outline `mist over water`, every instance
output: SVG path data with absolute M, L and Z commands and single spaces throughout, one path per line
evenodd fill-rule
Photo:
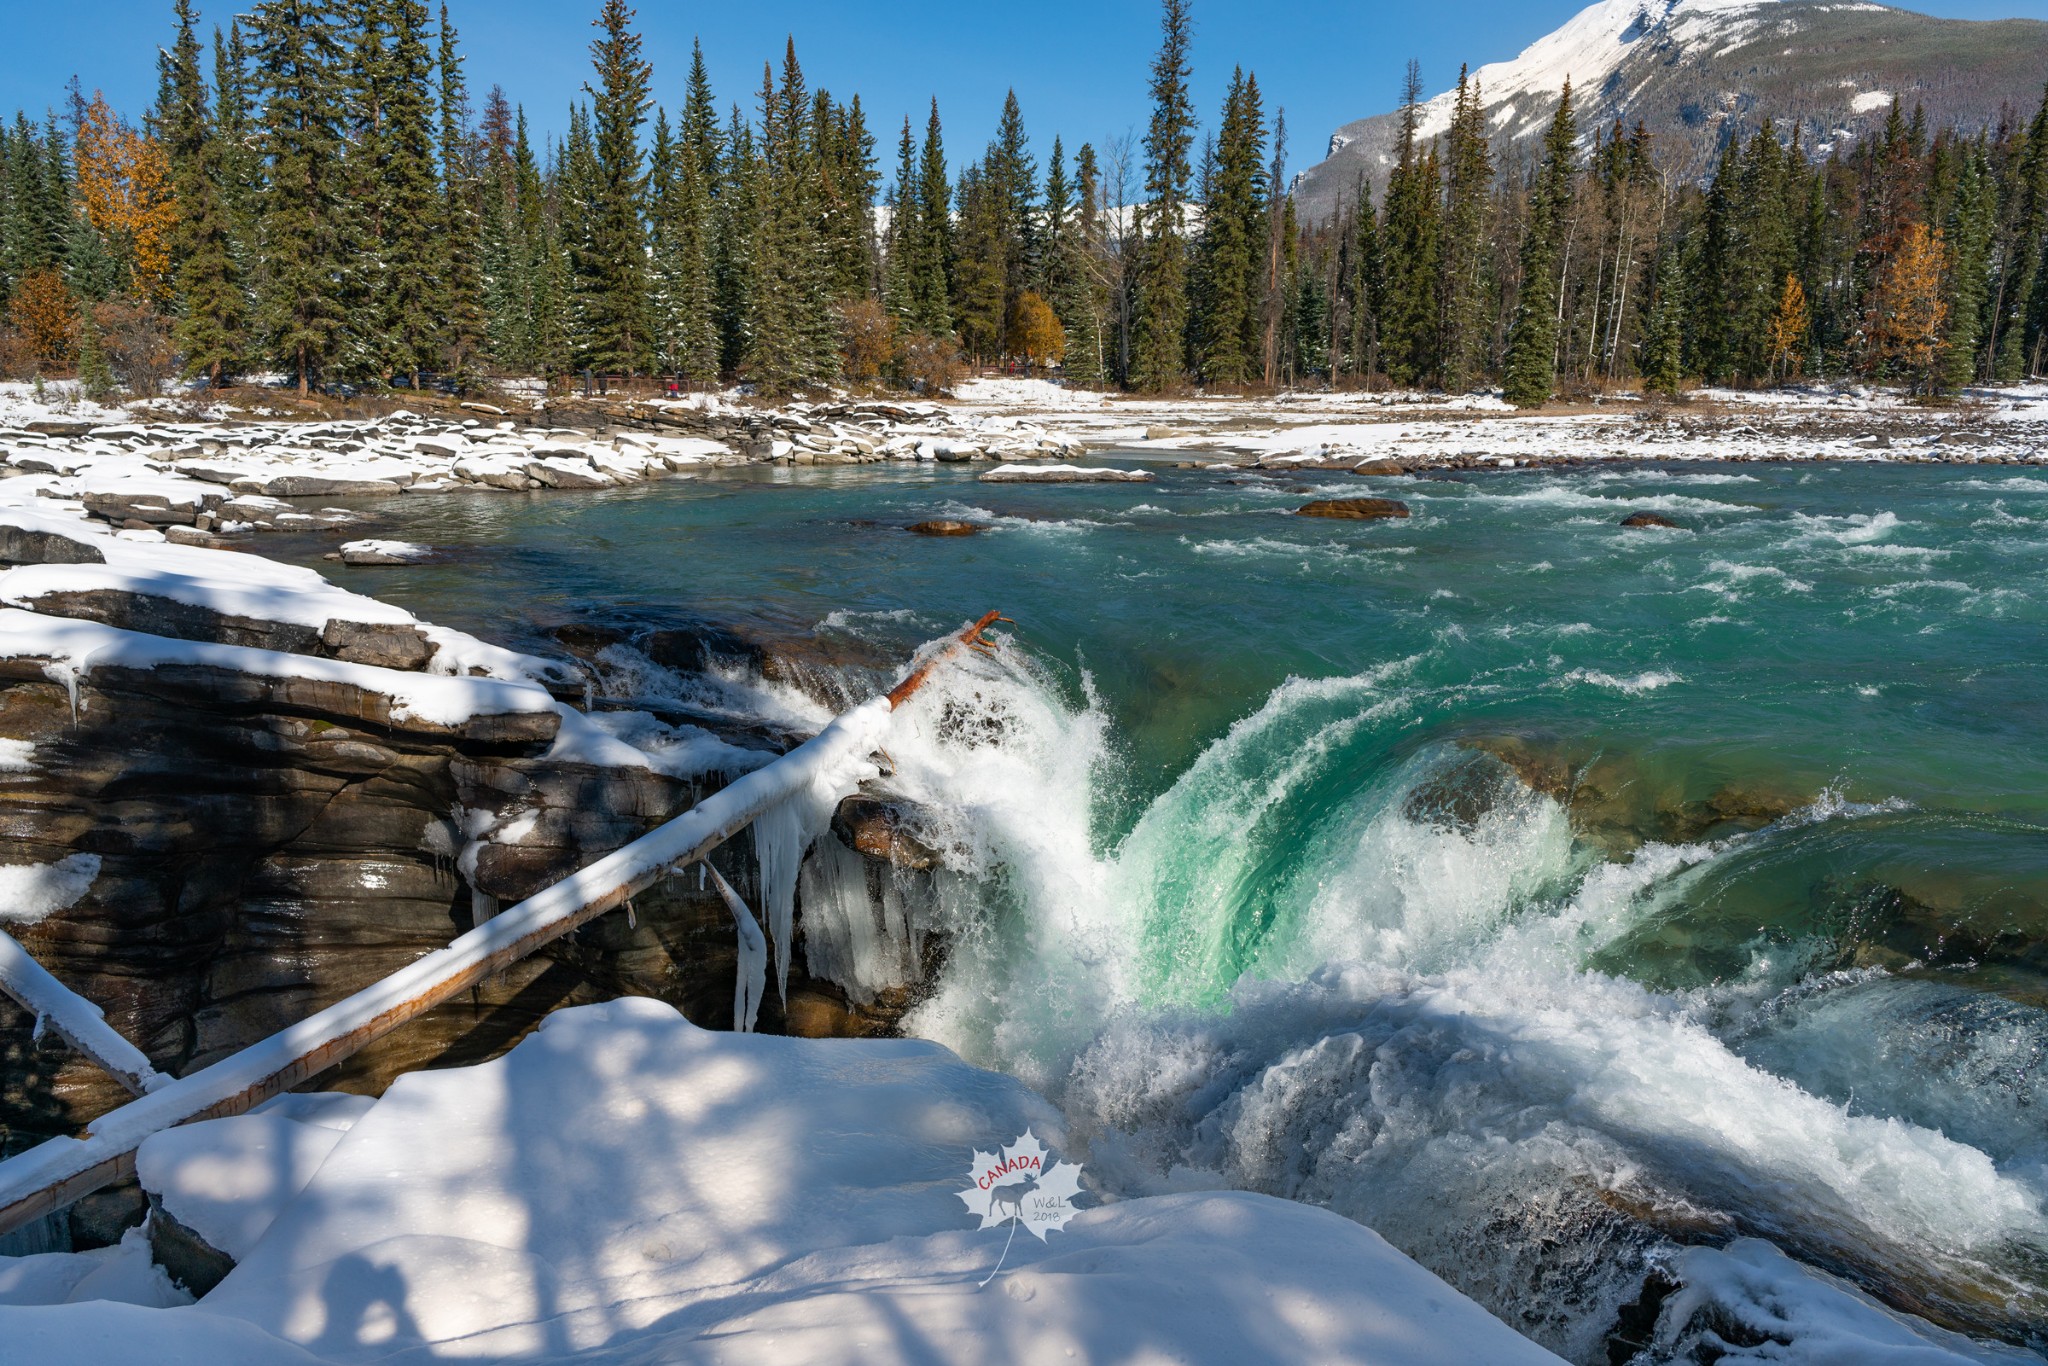
M 1300 485 L 1176 471 L 1142 487 L 984 488 L 955 472 L 760 472 L 573 498 L 407 500 L 409 536 L 459 548 L 457 565 L 388 571 L 361 585 L 444 621 L 503 631 L 505 603 L 524 602 L 538 623 L 675 611 L 764 620 L 895 653 L 994 606 L 1019 620 L 1000 655 L 945 674 L 895 721 L 895 786 L 938 812 L 939 900 L 899 926 L 946 937 L 946 965 L 906 1027 L 1032 1082 L 1063 1107 L 1105 1194 L 1235 1185 L 1322 1204 L 1367 1223 L 1521 1329 L 1574 1361 L 1608 1361 L 1607 1335 L 1651 1274 L 1685 1282 L 1647 1359 L 1688 1361 L 1711 1326 L 1738 1359 L 1820 1359 L 1833 1341 L 1819 1295 L 1876 1315 L 1847 1285 L 1981 1337 L 2048 1346 L 2048 687 L 2039 664 L 2048 599 L 2048 479 L 1902 467 L 1825 465 L 1343 481 L 1336 491 L 1406 499 L 1410 522 L 1350 525 L 1289 518 Z M 834 975 L 871 990 L 915 958 L 883 935 L 834 941 Z M 933 542 L 899 528 L 935 514 L 991 522 L 981 537 Z M 1621 517 L 1650 509 L 1690 530 L 1621 530 Z M 802 893 L 827 904 L 829 869 Z

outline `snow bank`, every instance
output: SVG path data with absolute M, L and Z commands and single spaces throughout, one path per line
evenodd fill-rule
M 1028 1128 L 1061 1148 L 1058 1116 L 1021 1083 L 968 1066 L 940 1046 L 912 1040 L 818 1041 L 701 1031 L 658 1002 L 627 1000 L 559 1012 L 503 1059 L 476 1067 L 408 1074 L 352 1126 L 221 1285 L 197 1306 L 143 1314 L 99 1305 L 0 1309 L 0 1341 L 48 1366 L 101 1366 L 109 1360 L 351 1362 L 414 1352 L 433 1359 L 760 1362 L 1139 1360 L 1372 1362 L 1377 1366 L 1556 1362 L 1356 1223 L 1304 1206 L 1248 1194 L 1190 1193 L 1088 1208 L 1046 1243 L 1019 1238 L 998 1281 L 976 1291 L 1004 1247 L 1002 1231 L 981 1231 L 960 1200 L 976 1148 L 994 1152 Z
M 90 853 L 73 855 L 49 864 L 0 865 L 0 925 L 35 925 L 59 911 L 67 909 L 83 898 L 100 871 L 101 857 Z
M 64 536 L 88 545 L 103 556 L 103 564 L 27 564 L 0 573 L 0 602 L 31 609 L 44 595 L 100 591 L 146 595 L 231 616 L 303 626 L 321 632 L 334 622 L 416 628 L 435 652 L 426 667 L 433 673 L 568 685 L 576 680 L 568 666 L 488 644 L 462 632 L 426 624 L 405 609 L 337 587 L 316 572 L 255 555 L 151 540 L 140 542 L 105 533 L 79 516 L 67 517 L 60 512 L 0 507 L 0 525 Z
M 1106 467 L 1083 467 L 1071 465 L 1027 465 L 1005 464 L 979 476 L 980 482 L 1012 482 L 1078 483 L 1091 482 L 1151 482 L 1156 476 L 1144 470 L 1128 470 Z
M 0 658 L 35 658 L 47 660 L 46 671 L 52 679 L 72 686 L 92 669 L 108 665 L 140 669 L 174 666 L 212 667 L 259 677 L 339 683 L 391 698 L 391 718 L 454 728 L 481 717 L 564 710 L 546 691 L 532 685 L 488 678 L 424 675 L 310 656 L 244 647 L 178 640 L 122 630 L 95 623 L 0 608 Z
M 376 1103 L 371 1098 L 344 1094 L 297 1095 L 287 1093 L 245 1115 L 201 1122 L 166 1130 L 147 1139 L 137 1153 L 137 1176 L 146 1191 L 160 1198 L 164 1209 L 213 1247 L 239 1260 L 250 1252 L 277 1217 L 306 1186 L 348 1130 Z

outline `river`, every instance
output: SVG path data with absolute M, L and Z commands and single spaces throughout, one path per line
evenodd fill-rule
M 2002 469 L 1836 464 L 1604 468 L 1408 480 L 1317 476 L 1319 492 L 1401 497 L 1408 521 L 1338 522 L 1289 516 L 1307 497 L 1297 477 L 1164 468 L 1150 485 L 990 486 L 964 468 L 733 471 L 593 494 L 407 497 L 389 531 L 449 550 L 444 564 L 327 573 L 434 619 L 507 638 L 572 619 L 749 619 L 894 656 L 993 607 L 1016 620 L 1005 650 L 929 690 L 897 724 L 897 785 L 943 811 L 954 871 L 917 926 L 947 935 L 946 965 L 907 1027 L 1035 1084 L 1061 1105 L 1103 1188 L 1136 1192 L 1229 1184 L 1316 1202 L 1363 1221 L 1538 1340 L 1577 1361 L 1607 1361 L 1604 1333 L 1676 1246 L 1754 1235 L 1906 1309 L 2006 1342 L 2048 1343 L 2048 573 L 2048 476 Z M 926 538 L 902 528 L 932 516 L 988 522 L 974 537 Z M 1633 512 L 1660 512 L 1684 529 L 1621 529 Z

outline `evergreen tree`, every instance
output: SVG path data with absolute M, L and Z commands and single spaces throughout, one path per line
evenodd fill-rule
M 762 138 L 756 234 L 751 275 L 752 299 L 745 372 L 765 393 L 786 394 L 821 384 L 836 372 L 836 328 L 830 288 L 829 259 L 820 238 L 815 148 L 812 143 L 811 103 L 792 40 L 787 44 L 779 89 L 772 68 L 765 68 L 761 101 Z
M 889 220 L 882 296 L 885 308 L 900 329 L 908 325 L 916 312 L 912 269 L 915 261 L 919 228 L 917 172 L 917 142 L 913 136 L 910 119 L 906 115 L 899 138 L 897 174 L 887 201 Z
M 1073 218 L 1067 235 L 1070 246 L 1064 254 L 1066 281 L 1053 300 L 1067 340 L 1061 370 L 1068 382 L 1096 388 L 1107 382 L 1104 310 L 1096 271 L 1104 256 L 1101 245 L 1100 172 L 1095 152 L 1091 144 L 1084 144 L 1076 155 L 1074 186 L 1075 202 Z
M 999 186 L 992 184 L 981 163 L 971 163 L 961 170 L 956 196 L 957 213 L 952 311 L 962 345 L 970 355 L 984 359 L 1001 353 L 1005 323 L 1005 202 Z
M 1461 68 L 1446 152 L 1446 192 L 1441 261 L 1441 333 L 1437 347 L 1442 387 L 1454 393 L 1470 389 L 1481 374 L 1485 358 L 1487 293 L 1486 288 L 1488 198 L 1494 175 L 1479 84 Z
M 1675 244 L 1661 251 L 1650 295 L 1640 367 L 1646 390 L 1675 396 L 1682 381 L 1684 320 L 1687 310 L 1687 288 L 1683 270 L 1684 252 Z
M 596 177 L 589 206 L 589 241 L 579 264 L 584 286 L 584 346 L 587 364 L 600 371 L 635 373 L 651 359 L 646 318 L 646 235 L 640 213 L 647 182 L 638 134 L 650 107 L 651 66 L 642 58 L 642 39 L 633 29 L 634 11 L 622 0 L 605 0 L 595 25 L 603 35 L 590 46 L 597 84 L 584 86 L 591 99 L 595 127 L 593 146 Z
M 1195 267 L 1201 285 L 1192 304 L 1193 328 L 1200 341 L 1196 370 L 1205 384 L 1246 385 L 1262 372 L 1262 306 L 1265 294 L 1268 226 L 1264 118 L 1255 76 L 1248 79 L 1240 69 L 1234 72 L 1226 97 Z
M 236 369 L 241 360 L 246 320 L 220 180 L 221 173 L 220 140 L 210 121 L 191 0 L 176 0 L 177 36 L 169 55 L 170 103 L 163 122 L 179 213 L 173 246 L 178 304 L 175 338 L 187 375 L 205 374 L 215 386 Z
M 438 298 L 441 315 L 439 346 L 443 365 L 456 376 L 467 376 L 488 344 L 483 278 L 484 176 L 470 126 L 470 108 L 457 35 L 444 0 L 439 9 L 436 61 L 439 83 L 440 232 Z M 494 145 L 502 156 L 503 100 L 499 95 L 500 134 Z
M 376 245 L 379 285 L 374 297 L 381 333 L 374 348 L 386 370 L 409 375 L 417 386 L 419 373 L 437 365 L 450 316 L 458 303 L 445 270 L 453 255 L 449 199 L 435 165 L 434 63 L 427 39 L 428 12 L 422 0 L 378 0 L 390 35 L 385 59 L 385 88 L 380 92 L 383 154 L 378 167 L 379 229 Z M 453 178 L 463 179 L 464 148 L 452 135 L 445 150 L 454 157 Z M 460 300 L 466 314 L 472 301 Z
M 1434 149 L 1419 145 L 1421 81 L 1418 64 L 1410 61 L 1403 89 L 1401 140 L 1397 162 L 1389 176 L 1380 235 L 1385 266 L 1380 304 L 1382 367 L 1396 385 L 1412 386 L 1435 379 L 1441 322 L 1438 295 L 1441 266 L 1441 173 Z
M 752 322 L 754 287 L 752 275 L 760 205 L 758 184 L 761 174 L 751 130 L 736 105 L 731 111 L 724 137 L 724 153 L 720 161 L 713 244 L 713 275 L 720 344 L 720 365 L 724 371 L 735 371 L 744 363 Z
M 937 99 L 932 100 L 920 161 L 918 195 L 919 225 L 915 243 L 915 259 L 909 268 L 911 277 L 910 297 L 914 300 L 912 318 L 917 330 L 942 339 L 953 331 L 950 306 L 953 251 L 950 190 Z
M 1345 366 L 1350 377 L 1362 383 L 1369 383 L 1379 367 L 1379 309 L 1381 294 L 1381 254 L 1377 215 L 1371 200 L 1369 183 L 1361 177 L 1352 214 L 1346 249 L 1346 267 L 1342 275 L 1346 326 Z
M 1940 382 L 1950 390 L 1966 387 L 1982 369 L 1981 346 L 1984 316 L 1989 296 L 1995 203 L 1989 163 L 1981 147 L 1968 150 L 1961 158 L 1954 195 L 1949 208 L 1945 233 L 1950 252 L 1950 277 L 1947 283 L 1947 334 L 1943 337 Z
M 1185 214 L 1192 171 L 1189 161 L 1195 124 L 1189 90 L 1192 20 L 1188 0 L 1162 0 L 1162 44 L 1152 66 L 1150 83 L 1153 111 L 1144 144 L 1146 201 L 1140 211 L 1142 238 L 1136 279 L 1137 311 L 1131 382 L 1140 388 L 1157 390 L 1177 386 L 1183 379 L 1182 359 L 1188 313 Z
M 713 196 L 719 175 L 717 111 L 700 45 L 695 48 L 680 131 L 676 214 L 665 262 L 674 313 L 674 366 L 689 381 L 711 384 L 720 376 L 720 343 L 715 306 Z
M 265 262 L 259 313 L 270 351 L 292 372 L 303 396 L 334 360 L 343 322 L 343 302 L 335 281 L 335 265 L 342 253 L 337 199 L 341 192 L 340 78 L 343 56 L 332 10 L 320 0 L 262 0 L 250 17 L 255 80 L 263 95 L 265 112 L 261 146 L 267 174 L 259 208 L 259 231 Z
M 1532 197 L 1529 223 L 1521 251 L 1521 291 L 1510 336 L 1503 388 L 1504 397 L 1517 407 L 1539 407 L 1550 399 L 1555 383 L 1560 304 L 1560 249 L 1571 205 L 1576 155 L 1576 126 L 1570 82 L 1566 82 L 1546 137 L 1544 160 Z

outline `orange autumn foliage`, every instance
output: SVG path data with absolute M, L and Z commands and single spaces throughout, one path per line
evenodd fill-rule
M 70 355 L 77 310 L 60 272 L 45 267 L 25 274 L 14 291 L 9 311 L 9 318 L 36 369 L 61 367 Z
M 1931 381 L 1948 312 L 1941 290 L 1948 256 L 1942 232 L 1914 222 L 1900 236 L 1898 247 L 1885 265 L 1874 288 L 1866 322 L 1877 363 L 1886 372 L 1905 376 L 1916 391 Z
M 167 154 L 160 142 L 136 130 L 113 112 L 103 96 L 97 93 L 84 112 L 75 146 L 77 188 L 84 215 L 95 230 L 127 250 L 136 296 L 158 303 L 168 302 L 171 277 L 171 241 L 178 217 Z

